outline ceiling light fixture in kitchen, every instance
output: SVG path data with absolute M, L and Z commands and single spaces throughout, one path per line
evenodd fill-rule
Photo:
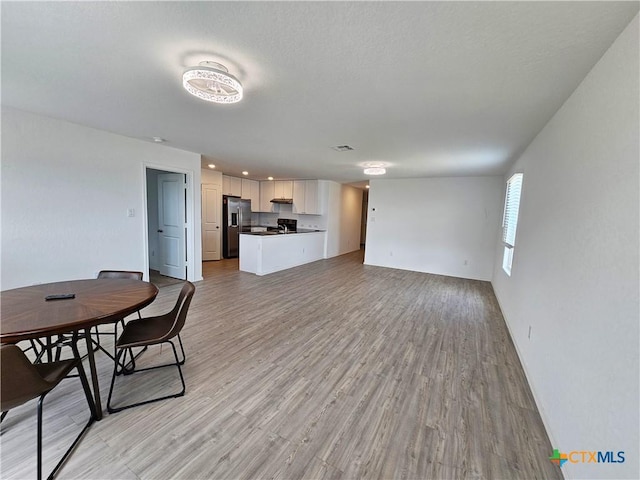
M 271 176 L 270 176 L 267 178 L 269 181 L 273 181 L 275 179 Z
M 228 73 L 228 69 L 223 65 L 216 62 L 208 61 L 199 62 L 199 67 L 191 67 L 186 70 L 183 75 L 183 86 L 190 94 L 207 101 L 218 103 L 229 104 L 239 102 L 243 96 L 243 88 L 240 82 L 232 75 Z
M 361 165 L 364 167 L 363 173 L 367 175 L 382 175 L 386 173 L 386 164 L 378 162 L 369 162 Z
M 208 164 L 208 167 L 211 169 L 215 169 L 215 164 Z
M 242 174 L 246 176 L 247 175 L 250 173 L 247 171 L 242 171 Z

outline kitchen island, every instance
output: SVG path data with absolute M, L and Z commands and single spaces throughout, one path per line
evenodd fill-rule
M 256 232 L 240 234 L 239 270 L 260 275 L 265 275 L 319 260 L 325 257 L 326 232 L 317 230 L 284 233 L 272 232 Z

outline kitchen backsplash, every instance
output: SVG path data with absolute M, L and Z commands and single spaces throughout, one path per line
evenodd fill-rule
M 327 224 L 326 215 L 314 215 L 298 214 L 292 213 L 292 205 L 280 205 L 280 213 L 266 213 L 252 214 L 252 222 L 254 225 L 277 226 L 277 219 L 281 218 L 298 219 L 297 228 L 306 228 L 326 230 Z

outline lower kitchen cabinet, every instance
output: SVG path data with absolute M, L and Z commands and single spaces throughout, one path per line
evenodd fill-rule
M 239 270 L 260 275 L 265 275 L 323 259 L 325 250 L 326 232 L 307 233 L 265 236 L 246 234 L 240 234 Z

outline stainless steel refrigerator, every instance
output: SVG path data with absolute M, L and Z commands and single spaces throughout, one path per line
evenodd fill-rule
M 239 197 L 223 195 L 223 256 L 225 258 L 234 258 L 239 256 L 239 234 L 243 232 L 251 232 L 251 201 L 242 199 Z

